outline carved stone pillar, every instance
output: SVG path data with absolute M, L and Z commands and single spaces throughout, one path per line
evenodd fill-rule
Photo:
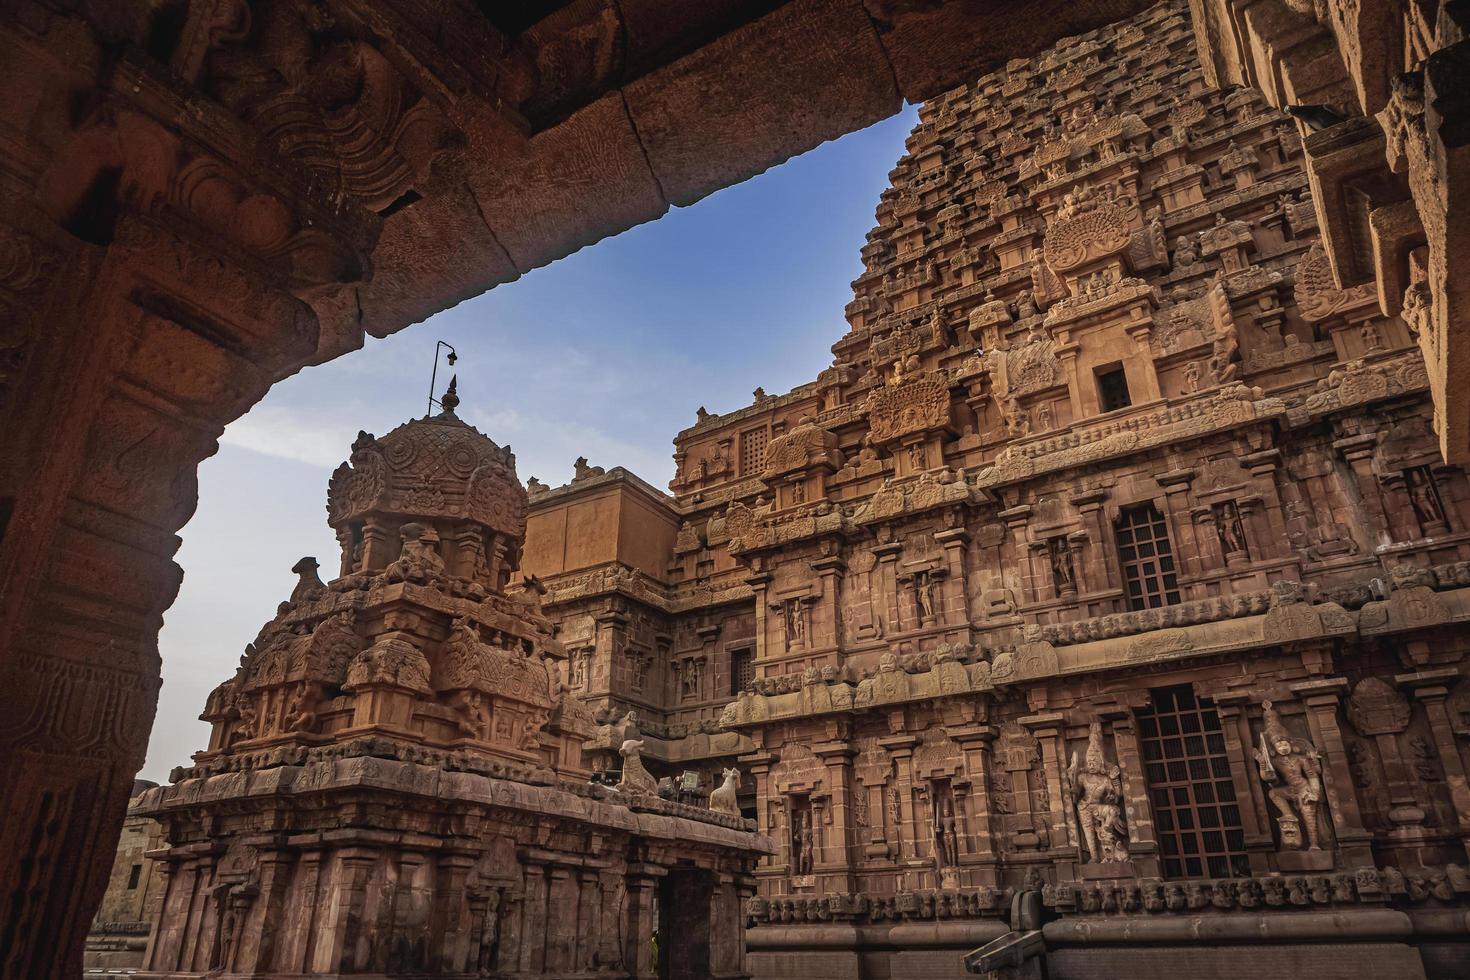
M 755 788 L 757 829 L 759 833 L 775 838 L 776 832 L 772 824 L 770 771 L 772 764 L 772 756 L 768 753 L 760 753 L 754 756 L 743 756 L 740 761 L 747 766 L 747 772 Z M 779 855 L 765 855 L 760 858 L 759 867 L 764 870 L 780 863 L 781 859 Z
M 1290 689 L 1301 698 L 1308 710 L 1307 717 L 1313 740 L 1323 755 L 1322 777 L 1324 794 L 1330 813 L 1335 837 L 1342 853 L 1344 867 L 1355 868 L 1372 864 L 1371 833 L 1364 828 L 1352 779 L 1346 750 L 1337 715 L 1340 698 L 1349 686 L 1342 678 L 1321 678 L 1290 685 Z
M 283 952 L 278 968 L 285 972 L 306 973 L 315 969 L 312 958 L 313 944 L 311 940 L 326 918 L 326 914 L 318 901 L 324 852 L 320 847 L 310 847 L 300 853 L 297 887 L 307 900 L 301 905 L 312 910 L 316 921 L 306 923 L 303 927 L 292 930 L 289 947 Z
M 1078 584 L 1079 592 L 1089 592 L 1122 589 L 1115 563 L 1108 559 L 1108 544 L 1111 540 L 1111 533 L 1105 522 L 1104 503 L 1110 493 L 1105 488 L 1073 494 L 1071 499 L 1079 514 L 1086 530 L 1089 545 L 1085 550 L 1085 559 L 1077 564 Z
M 843 644 L 841 606 L 841 588 L 847 563 L 837 554 L 811 561 L 811 567 L 821 577 L 821 599 L 811 607 L 813 621 L 810 626 L 812 634 L 812 647 L 839 647 Z
M 316 944 L 317 954 L 308 968 L 314 972 L 356 973 L 365 965 L 358 962 L 355 954 L 368 924 L 364 915 L 367 884 L 373 865 L 380 859 L 377 848 L 361 846 L 349 846 L 337 849 L 338 873 L 332 884 L 335 894 L 327 898 L 322 906 L 328 910 L 323 922 L 321 933 L 325 939 Z
M 435 909 L 431 927 L 432 947 L 428 963 L 436 964 L 439 971 L 447 973 L 473 968 L 470 957 L 475 932 L 473 915 L 469 914 L 466 896 L 466 885 L 476 862 L 476 855 L 473 851 L 449 849 L 439 853 L 436 858 Z
M 887 748 L 894 761 L 896 769 L 896 788 L 899 794 L 900 825 L 897 831 L 896 850 L 896 861 L 916 860 L 920 856 L 917 845 L 918 827 L 914 810 L 912 760 L 914 747 L 918 744 L 918 737 L 909 735 L 880 737 L 879 743 Z
M 1022 556 L 1027 555 L 1029 546 L 1026 535 L 1031 509 L 1029 505 L 1020 505 L 1001 511 L 998 516 L 1003 519 L 1011 538 L 1011 553 L 1014 561 L 1019 562 Z M 1041 596 L 1041 590 L 1038 586 L 1034 573 L 1026 573 L 1023 582 L 1010 584 L 1017 589 L 1018 604 L 1028 604 L 1036 602 Z
M 193 880 L 186 905 L 187 913 L 186 923 L 200 921 L 206 916 L 212 914 L 210 907 L 210 886 L 214 879 L 213 869 L 216 863 L 214 855 L 198 857 L 192 864 Z M 208 952 L 204 941 L 209 934 L 208 929 L 188 929 L 184 934 L 179 959 L 182 969 L 208 969 Z
M 548 914 L 544 925 L 545 941 L 544 971 L 554 975 L 572 972 L 576 969 L 575 958 L 577 940 L 578 886 L 574 869 L 561 865 L 553 865 L 548 868 Z
M 1157 877 L 1161 875 L 1158 843 L 1148 793 L 1148 784 L 1142 762 L 1133 710 L 1143 706 L 1143 697 L 1140 691 L 1136 702 L 1102 707 L 1098 714 L 1110 722 L 1117 762 L 1122 774 L 1129 856 L 1138 877 Z
M 278 953 L 284 952 L 281 946 L 284 911 L 295 854 L 286 848 L 268 847 L 260 850 L 257 860 L 259 894 L 253 905 L 249 919 L 241 934 L 241 942 L 235 957 L 234 971 L 248 974 L 273 969 Z
M 754 599 L 756 648 L 755 657 L 758 671 L 760 662 L 772 657 L 773 651 L 769 636 L 769 621 L 767 593 L 772 577 L 769 573 L 759 572 L 748 577 L 746 581 L 752 590 Z
M 1447 699 L 1451 689 L 1460 679 L 1460 671 L 1456 668 L 1437 669 L 1396 675 L 1395 680 L 1400 686 L 1409 688 L 1424 707 L 1431 734 L 1456 814 L 1457 826 L 1463 845 L 1470 855 L 1470 786 L 1467 782 L 1467 772 L 1456 740 L 1453 721 L 1450 715 Z
M 1269 449 L 1241 456 L 1241 463 L 1250 471 L 1253 490 L 1252 499 L 1240 501 L 1241 512 L 1248 518 L 1247 532 L 1253 556 L 1259 559 L 1289 556 L 1292 552 L 1277 486 L 1276 472 L 1280 466 L 1280 450 Z
M 897 564 L 903 549 L 901 542 L 888 542 L 876 546 L 871 550 L 878 560 L 878 582 L 874 587 L 882 602 L 878 635 L 885 636 L 901 630 L 903 621 L 899 611 L 900 592 L 898 580 Z
M 590 662 L 587 666 L 587 696 L 593 696 L 628 693 L 627 679 L 618 677 L 622 659 L 618 656 L 622 645 L 621 632 L 627 620 L 623 614 L 615 610 L 603 610 L 594 617 L 593 651 Z M 603 670 L 598 669 L 599 664 L 603 666 Z
M 1069 812 L 1071 802 L 1065 799 L 1061 779 L 1061 772 L 1065 764 L 1065 746 L 1062 736 L 1064 716 L 1061 712 L 1045 712 L 1017 719 L 1019 723 L 1030 731 L 1037 740 L 1041 751 L 1041 771 L 1050 811 L 1042 817 L 1048 827 L 1051 849 L 1065 847 L 1071 838 Z
M 962 729 L 950 728 L 949 736 L 962 747 L 965 757 L 965 769 L 970 779 L 965 818 L 967 834 L 960 849 L 960 863 L 976 864 L 977 884 L 996 885 L 999 879 L 996 867 L 998 858 L 992 816 L 988 775 L 996 763 L 991 746 L 999 733 L 994 725 L 978 725 Z
M 1054 345 L 1053 351 L 1062 366 L 1063 375 L 1067 382 L 1071 411 L 1071 416 L 1074 421 L 1083 419 L 1096 414 L 1095 404 L 1089 408 L 1088 401 L 1095 401 L 1095 397 L 1088 386 L 1081 385 L 1077 365 L 1080 345 L 1075 342 Z
M 1269 855 L 1275 848 L 1263 785 L 1257 775 L 1253 753 L 1255 746 L 1245 708 L 1249 702 L 1249 694 L 1243 691 L 1224 691 L 1211 695 L 1221 719 L 1222 732 L 1239 810 L 1245 846 L 1253 875 L 1264 875 L 1270 871 Z
M 1131 361 L 1137 368 L 1128 375 L 1142 381 L 1136 402 L 1151 402 L 1160 400 L 1162 396 L 1151 347 L 1152 319 L 1145 316 L 1128 324 L 1125 329 L 1130 338 L 1135 342 L 1136 354 Z M 1138 311 L 1134 311 L 1135 316 L 1143 315 Z
M 519 952 L 520 972 L 536 974 L 545 969 L 548 940 L 548 867 L 539 863 L 525 863 L 524 868 L 524 890 L 521 919 L 521 946 Z
M 519 963 L 523 944 L 537 942 L 538 938 L 534 936 L 528 938 L 523 935 L 524 908 L 525 904 L 524 884 L 523 889 L 506 893 L 501 899 L 499 946 L 496 962 L 503 971 L 509 972 Z
M 1182 578 L 1196 576 L 1213 569 L 1203 560 L 1207 550 L 1201 546 L 1195 523 L 1188 519 L 1190 507 L 1189 495 L 1195 471 L 1190 468 L 1156 475 L 1156 480 L 1165 491 L 1166 499 L 1164 509 L 1165 517 L 1171 532 L 1179 537 L 1174 552 Z M 1209 535 L 1214 536 L 1214 529 L 1212 524 L 1207 530 Z
M 629 980 L 656 980 L 658 972 L 653 961 L 650 945 L 643 937 L 651 934 L 657 917 L 658 893 L 658 880 L 667 873 L 666 869 L 653 865 L 637 863 L 628 865 L 625 922 L 624 966 Z
M 582 868 L 577 873 L 577 900 L 575 922 L 574 950 L 572 972 L 594 972 L 597 965 L 597 955 L 601 945 L 601 924 L 598 913 L 603 900 L 602 889 L 602 878 L 599 868 Z
M 813 752 L 827 768 L 826 784 L 829 795 L 827 812 L 830 816 L 824 848 L 817 856 L 822 862 L 814 868 L 826 877 L 841 875 L 842 881 L 828 880 L 828 890 L 855 891 L 856 883 L 851 874 L 854 866 L 855 829 L 852 814 L 852 795 L 854 791 L 852 768 L 852 759 L 857 753 L 846 741 L 813 746 Z
M 1357 488 L 1358 503 L 1363 509 L 1363 518 L 1360 527 L 1389 529 L 1392 525 L 1384 509 L 1378 482 L 1372 468 L 1373 455 L 1377 447 L 1377 435 L 1370 433 L 1336 440 L 1333 444 L 1352 470 Z M 1388 542 L 1376 540 L 1359 541 L 1359 545 L 1369 550 Z M 1359 522 L 1343 521 L 1350 526 Z
M 733 980 L 747 976 L 743 971 L 744 951 L 744 902 L 741 894 L 739 878 L 734 874 L 722 873 L 717 875 L 710 900 L 710 956 L 709 967 L 711 980 Z
M 375 519 L 369 519 L 365 524 L 363 531 L 363 556 L 361 569 L 365 571 L 378 571 L 397 558 L 400 546 L 398 536 Z
M 425 887 L 424 878 L 429 860 L 427 853 L 415 850 L 402 850 L 397 857 L 397 879 L 398 896 L 392 907 L 391 935 L 398 936 L 412 935 L 415 931 L 412 921 L 416 912 L 414 899 L 424 896 L 432 886 Z M 372 965 L 379 968 L 386 966 L 388 952 L 380 943 Z M 421 963 L 427 965 L 433 953 L 426 949 Z
M 967 584 L 964 557 L 966 548 L 971 536 L 967 529 L 961 526 L 946 529 L 935 533 L 935 539 L 944 549 L 946 574 L 939 583 L 944 599 L 938 614 L 942 623 L 966 623 L 970 622 Z

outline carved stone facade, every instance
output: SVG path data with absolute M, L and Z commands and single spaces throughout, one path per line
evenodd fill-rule
M 13 791 L 0 834 L 0 921 L 16 924 L 0 945 L 0 973 L 26 977 L 75 974 L 146 742 L 160 677 L 156 632 L 178 586 L 177 533 L 195 505 L 194 471 L 222 431 L 276 382 L 609 235 L 759 172 L 786 158 L 1079 32 L 1139 12 L 1149 0 L 1068 0 L 1019 17 L 1014 4 L 967 2 L 669 4 L 646 0 L 552 6 L 351 0 L 310 3 L 123 0 L 86 4 L 19 0 L 0 11 L 6 98 L 0 108 L 5 177 L 0 200 L 0 714 L 0 780 Z M 1341 306 L 1372 277 L 1380 311 L 1417 332 L 1444 457 L 1458 465 L 1470 454 L 1464 254 L 1464 4 L 1383 0 L 1193 0 L 1189 7 L 1209 82 L 1243 85 L 1222 100 L 1234 120 L 1259 115 L 1258 92 L 1272 105 L 1326 103 L 1301 123 L 1312 199 L 1279 202 L 1293 235 L 1320 226 L 1334 291 L 1318 308 Z M 1233 343 L 1260 369 L 1291 366 L 1284 351 L 1256 351 L 1226 327 L 1178 371 L 1188 393 L 1231 371 Z M 1170 254 L 1161 217 L 1136 251 L 1226 270 L 1243 259 L 1229 229 L 1209 245 L 1186 234 Z M 954 251 L 1004 279 L 1037 252 L 1033 231 L 1013 222 L 988 250 L 968 239 Z M 1304 526 L 1301 500 L 1290 518 L 1313 561 L 1345 555 L 1355 499 Z M 979 176 L 967 201 L 947 204 L 925 222 L 941 235 L 981 205 L 1003 218 L 1008 181 Z M 1056 426 L 1053 405 L 1018 393 L 995 406 L 1017 437 Z M 1015 355 L 1022 386 L 1043 384 L 1065 356 L 1041 338 Z M 984 109 L 1000 127 L 1035 90 L 1029 77 L 1007 74 Z M 1378 368 L 1359 386 L 1346 370 L 1315 405 L 1414 383 Z M 885 282 L 879 298 L 944 284 L 948 264 L 924 261 Z M 1218 153 L 1218 177 L 1239 186 L 1259 181 L 1243 141 Z M 744 473 L 739 430 L 708 453 L 707 475 Z M 1035 165 L 1061 178 L 1071 136 L 1052 133 Z M 1062 277 L 1034 260 L 1036 308 L 1057 302 Z M 1434 516 L 1434 497 L 1421 470 L 1405 520 Z M 840 445 L 854 473 L 874 470 L 878 446 Z M 1165 121 L 1181 133 L 1207 120 L 1199 105 L 1179 105 Z M 1039 131 L 1005 133 L 998 149 L 1018 155 L 1041 143 Z M 926 322 L 896 328 L 878 344 L 911 346 Z M 1059 65 L 1057 85 L 1085 85 L 1090 66 Z M 1138 127 L 1119 119 L 1107 152 L 1134 139 Z M 963 324 L 939 319 L 941 330 L 984 328 L 995 307 Z M 1365 349 L 1389 342 L 1368 322 L 1357 328 Z M 875 241 L 869 258 L 881 265 L 899 242 Z M 1158 338 L 1199 319 L 1180 309 Z M 700 518 L 678 537 L 687 546 L 712 522 Z M 979 601 L 998 610 L 1011 599 L 993 590 Z M 902 446 L 917 466 L 933 448 Z M 645 657 L 628 663 L 645 676 L 659 669 Z
M 605 723 L 592 746 L 612 769 L 626 711 L 643 718 L 652 775 L 697 772 L 706 791 L 730 764 L 746 771 L 739 804 L 776 843 L 748 909 L 752 970 L 759 976 L 960 976 L 966 949 L 982 973 L 1045 955 L 1052 976 L 1114 976 L 1199 965 L 1193 928 L 1215 929 L 1222 944 L 1247 942 L 1294 912 L 1291 951 L 1249 945 L 1231 961 L 1279 976 L 1288 961 L 1319 976 L 1460 976 L 1465 948 L 1437 930 L 1467 906 L 1470 796 L 1464 788 L 1470 604 L 1470 480 L 1439 455 L 1424 359 L 1403 316 L 1383 314 L 1372 286 L 1340 288 L 1328 267 L 1298 129 L 1251 90 L 1213 91 L 1204 83 L 1187 10 L 1176 2 L 930 100 L 881 200 L 832 365 L 813 382 L 720 416 L 706 411 L 675 439 L 678 473 L 666 497 L 617 467 L 532 498 L 526 561 L 568 651 L 583 651 L 572 684 Z
M 147 817 L 131 815 L 125 823 L 108 880 L 107 890 L 87 936 L 82 965 L 89 971 L 118 973 L 139 967 L 144 959 L 152 918 L 158 908 L 158 887 L 163 881 L 150 854 L 159 847 L 159 825 Z M 139 779 L 133 787 L 133 799 L 158 784 Z
M 1251 85 L 1276 107 L 1296 106 L 1304 138 L 1303 166 L 1310 180 L 1321 239 L 1322 270 L 1335 291 L 1368 293 L 1385 316 L 1399 316 L 1418 340 L 1436 407 L 1435 422 L 1443 456 L 1452 463 L 1470 461 L 1470 335 L 1463 313 L 1470 296 L 1470 267 L 1465 260 L 1469 228 L 1462 205 L 1470 178 L 1470 151 L 1460 130 L 1470 109 L 1470 12 L 1450 2 L 1406 3 L 1393 0 L 1272 0 L 1247 4 L 1226 0 L 1191 2 L 1206 77 L 1213 85 Z
M 453 381 L 439 415 L 406 423 L 380 439 L 362 432 L 328 489 L 328 517 L 341 542 L 341 574 L 323 584 L 311 558 L 297 563 L 298 585 L 241 657 L 239 670 L 211 693 L 202 717 L 213 724 L 209 748 L 134 802 L 132 814 L 159 822 L 162 845 L 150 853 L 159 874 L 140 977 L 497 976 L 743 977 L 743 902 L 753 891 L 752 864 L 767 845 L 739 815 L 660 799 L 647 773 L 616 788 L 590 784 L 581 749 L 595 725 L 582 701 L 566 692 L 564 654 L 534 592 L 516 599 L 503 590 L 520 563 L 528 504 L 511 454 L 457 418 Z M 623 731 L 624 776 L 639 772 L 637 726 Z M 655 961 L 654 934 L 667 938 Z
M 1141 10 L 1150 0 L 1077 0 L 1038 18 L 1015 18 L 1004 5 L 828 2 L 683 3 L 649 0 L 570 4 L 399 0 L 18 0 L 0 5 L 0 172 L 0 718 L 0 777 L 12 801 L 0 819 L 0 917 L 0 976 L 75 976 L 148 740 L 161 673 L 156 634 L 179 585 L 178 532 L 195 508 L 197 464 L 214 452 L 220 433 L 278 382 L 609 236 L 759 173 L 788 158 L 1065 36 Z

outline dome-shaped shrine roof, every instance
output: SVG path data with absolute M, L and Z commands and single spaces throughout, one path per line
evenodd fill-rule
M 502 447 L 454 414 L 458 401 L 454 380 L 442 401 L 444 412 L 402 424 L 380 439 L 362 431 L 353 445 L 350 460 L 338 466 L 328 487 L 328 523 L 335 528 L 358 520 L 373 512 L 391 514 L 401 518 L 471 521 L 523 541 L 525 531 L 527 495 L 516 474 L 515 458 L 509 447 Z

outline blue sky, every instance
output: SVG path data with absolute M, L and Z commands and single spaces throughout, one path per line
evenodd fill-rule
M 458 348 L 460 416 L 517 453 L 519 476 L 558 486 L 570 478 L 574 458 L 585 454 L 594 465 L 626 467 L 660 488 L 673 477 L 672 436 L 694 421 L 697 406 L 719 413 L 746 405 L 757 385 L 777 394 L 812 379 L 831 362 L 830 347 L 846 330 L 843 312 L 880 193 L 917 117 L 912 107 L 885 121 L 816 149 L 769 172 L 596 245 L 352 354 L 286 380 L 224 434 L 220 451 L 199 468 L 199 509 L 182 533 L 183 586 L 162 630 L 163 687 L 144 777 L 159 780 L 207 743 L 207 725 L 196 720 L 209 690 L 232 674 L 241 652 L 292 587 L 291 565 L 303 555 L 316 555 L 326 573 L 336 568 L 337 546 L 325 523 L 325 483 L 360 428 L 379 434 L 424 411 L 434 343 L 441 338 Z

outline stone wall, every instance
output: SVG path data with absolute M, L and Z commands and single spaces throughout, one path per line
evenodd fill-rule
M 545 576 L 547 612 L 588 652 L 589 699 L 610 718 L 631 707 L 666 727 L 659 771 L 745 769 L 742 801 L 779 848 L 757 871 L 761 893 L 750 905 L 752 965 L 759 975 L 889 976 L 961 970 L 960 951 L 1018 927 L 1015 902 L 1032 893 L 1050 926 L 1032 931 L 1061 976 L 1172 967 L 1174 916 L 1207 916 L 1228 945 L 1255 929 L 1297 929 L 1298 955 L 1344 977 L 1367 962 L 1452 977 L 1465 956 L 1433 923 L 1464 910 L 1470 797 L 1464 793 L 1470 482 L 1440 456 L 1427 375 L 1412 323 L 1379 307 L 1373 286 L 1335 279 L 1298 127 L 1252 91 L 1208 88 L 1184 6 L 1163 4 L 1134 21 L 1085 35 L 927 102 L 878 209 L 832 366 L 810 383 L 720 415 L 704 411 L 676 440 L 677 476 L 663 505 L 680 526 L 664 572 L 634 574 L 617 563 Z M 704 658 L 715 691 L 730 685 L 716 731 L 699 731 L 719 701 L 682 702 L 683 651 Z M 1361 950 L 1339 954 L 1336 921 L 1361 922 Z M 753 679 L 739 683 L 730 650 L 754 647 Z M 1139 956 L 1086 939 L 1112 928 Z

